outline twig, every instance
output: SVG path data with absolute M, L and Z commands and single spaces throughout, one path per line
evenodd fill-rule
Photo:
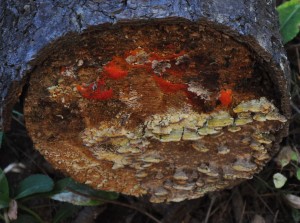
M 4 219 L 5 223 L 10 223 L 10 222 L 7 211 L 5 211 L 4 214 Z
M 232 203 L 234 218 L 237 223 L 240 223 L 243 215 L 243 208 L 245 204 L 245 203 L 238 187 L 237 187 L 232 190 L 233 197 L 232 195 Z
M 253 187 L 248 183 L 249 188 L 251 189 L 263 204 L 268 210 L 273 216 L 274 214 L 274 213 L 267 203 L 265 202 Z
M 279 212 L 279 210 L 277 210 L 274 217 L 273 222 L 274 223 L 278 222 L 277 221 L 278 216 Z
M 216 199 L 216 198 L 217 197 L 213 196 L 212 195 L 210 205 L 208 209 L 204 223 L 208 223 L 208 222 L 210 215 L 212 207 L 213 206 Z
M 254 175 L 254 178 L 257 179 L 264 184 L 264 186 L 268 188 L 269 190 L 274 191 L 274 190 L 271 186 L 258 176 L 256 175 Z M 249 184 L 248 184 L 249 186 L 251 185 Z M 252 189 L 254 190 L 253 187 Z
M 291 106 L 296 112 L 300 114 L 300 109 L 292 102 L 291 101 Z
M 34 217 L 38 222 L 43 223 L 43 221 L 37 213 L 36 213 L 32 210 L 23 205 L 19 204 L 18 203 L 19 208 L 24 211 L 28 213 Z
M 241 214 L 239 221 L 239 223 L 240 223 L 244 222 L 242 220 L 245 212 L 246 204 L 246 200 L 243 205 L 242 211 Z
M 22 126 L 24 127 L 24 123 L 17 118 L 18 117 L 12 116 L 12 118 Z
M 233 193 L 231 193 L 229 198 L 224 202 L 226 204 L 224 205 L 222 204 L 218 205 L 218 207 L 214 209 L 211 213 L 211 215 L 214 215 L 217 210 L 220 209 L 220 205 L 221 206 L 223 207 L 221 211 L 220 216 L 223 216 L 224 212 L 227 210 L 228 206 L 232 199 L 233 195 Z
M 285 47 L 288 49 L 300 47 L 300 44 L 293 44 Z
M 105 199 L 99 197 L 93 196 L 88 195 L 74 190 L 68 187 L 66 189 L 73 193 L 81 196 L 88 197 L 88 198 L 104 202 L 112 204 L 129 208 L 137 211 L 145 215 L 157 223 L 162 223 L 159 220 L 149 213 L 139 208 L 132 205 L 131 205 L 116 201 Z

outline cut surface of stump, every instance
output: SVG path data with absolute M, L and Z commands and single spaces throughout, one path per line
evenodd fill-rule
M 166 23 L 158 24 L 154 23 L 143 25 L 121 25 L 116 28 L 96 29 L 85 33 L 56 50 L 41 66 L 37 67 L 31 75 L 25 106 L 26 126 L 38 150 L 56 167 L 77 180 L 98 189 L 114 191 L 136 196 L 151 195 L 151 202 L 179 201 L 201 197 L 207 192 L 227 188 L 251 177 L 261 169 L 270 158 L 277 133 L 284 125 L 286 118 L 280 114 L 278 102 L 269 75 L 262 67 L 254 55 L 247 47 L 228 36 L 207 26 L 186 23 L 170 24 Z

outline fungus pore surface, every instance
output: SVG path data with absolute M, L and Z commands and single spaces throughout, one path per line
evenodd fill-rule
M 204 25 L 183 23 L 173 24 L 167 23 L 138 25 L 121 25 L 89 30 L 75 38 L 69 37 L 32 73 L 26 99 L 25 108 L 26 125 L 36 147 L 52 165 L 77 180 L 98 189 L 113 191 L 136 196 L 149 195 L 151 202 L 179 201 L 201 197 L 207 192 L 227 188 L 251 177 L 261 169 L 269 159 L 277 132 L 281 129 L 286 118 L 280 114 L 274 93 L 274 87 L 268 77 L 248 48 L 222 33 Z

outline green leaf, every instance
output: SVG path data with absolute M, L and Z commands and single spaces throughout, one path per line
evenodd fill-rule
M 118 194 L 113 192 L 109 192 L 97 190 L 95 190 L 88 186 L 83 184 L 78 183 L 74 181 L 70 178 L 66 178 L 57 182 L 55 186 L 54 191 L 55 193 L 52 194 L 51 198 L 55 200 L 72 203 L 72 204 L 77 205 L 81 205 L 90 206 L 99 205 L 103 203 L 102 201 L 97 199 L 93 199 L 93 197 L 96 197 L 100 199 L 113 200 L 118 198 Z M 83 196 L 79 194 L 83 194 L 88 196 Z
M 28 222 L 32 223 L 36 223 L 38 222 L 35 218 L 30 215 L 25 214 L 19 215 L 17 220 L 11 222 L 14 223 L 30 223 Z
M 66 202 L 70 203 L 74 205 L 87 206 L 97 206 L 102 204 L 105 203 L 99 200 L 95 200 L 86 196 L 83 196 L 72 192 L 64 191 L 66 192 L 62 192 L 51 197 L 51 199 L 62 202 Z
M 280 189 L 278 188 L 282 188 L 285 184 L 287 180 L 287 178 L 283 175 L 281 173 L 277 173 L 273 175 L 273 182 L 275 186 L 275 188 Z
M 300 220 L 300 211 L 296 209 L 292 209 L 292 216 L 294 220 L 294 222 L 299 222 Z
M 15 198 L 16 199 L 18 199 L 30 196 L 31 195 L 39 193 L 48 192 L 52 190 L 54 186 L 54 182 L 53 181 L 49 176 L 40 174 L 36 174 L 28 177 L 21 181 L 17 189 L 17 194 Z
M 300 182 L 300 168 L 297 168 L 296 173 L 296 177 Z
M 292 0 L 285 2 L 276 8 L 279 14 L 280 28 L 280 29 L 284 44 L 293 39 L 299 33 L 300 19 L 300 1 L 298 0 Z
M 86 194 L 92 196 L 96 196 L 105 199 L 113 200 L 118 198 L 118 194 L 114 192 L 109 192 L 100 190 L 96 190 L 87 185 L 76 182 L 72 179 L 70 178 L 66 178 L 57 182 L 55 186 L 55 189 L 60 188 L 60 190 L 68 190 L 68 188 L 69 188 L 74 191 L 78 191 L 78 192 Z
M 7 179 L 4 173 L 0 167 L 0 209 L 8 207 L 9 205 L 10 198 L 9 197 L 9 187 Z
M 297 152 L 293 151 L 291 154 L 291 160 L 297 162 L 298 164 L 299 160 L 299 156 Z
M 72 216 L 75 212 L 79 210 L 79 207 L 73 205 L 68 203 L 67 203 L 60 205 L 60 208 L 55 215 L 52 221 L 52 223 L 57 223 L 61 222 L 66 219 Z

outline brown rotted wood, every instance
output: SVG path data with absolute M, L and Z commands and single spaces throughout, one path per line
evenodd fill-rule
M 112 1 L 108 3 L 92 1 L 79 2 L 41 1 L 29 2 L 1 1 L 2 38 L 0 51 L 1 99 L 1 129 L 9 129 L 10 113 L 30 75 L 25 111 L 27 127 L 32 138 L 43 155 L 56 167 L 78 180 L 99 189 L 112 190 L 132 195 L 151 194 L 153 202 L 176 201 L 198 197 L 208 192 L 231 186 L 258 172 L 276 151 L 282 138 L 287 132 L 289 113 L 288 83 L 289 75 L 288 65 L 279 37 L 277 19 L 273 5 L 260 1 L 162 1 L 156 2 Z

